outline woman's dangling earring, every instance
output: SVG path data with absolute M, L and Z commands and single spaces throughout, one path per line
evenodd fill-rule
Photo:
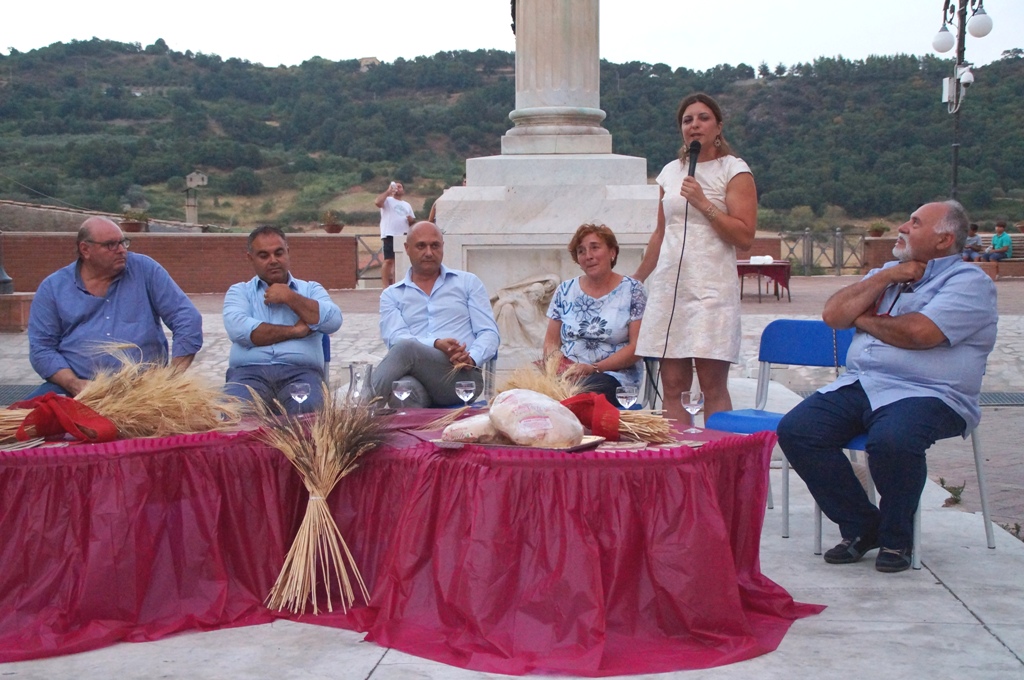
M 722 144 L 721 136 L 716 136 L 715 140 L 714 141 L 714 145 L 716 148 L 720 148 Z

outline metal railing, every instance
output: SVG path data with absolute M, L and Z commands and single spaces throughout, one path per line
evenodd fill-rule
M 357 280 L 380 280 L 382 275 L 371 276 L 367 276 L 366 273 L 375 267 L 382 267 L 383 263 L 382 252 L 382 247 L 375 249 L 368 244 L 360 234 L 356 236 L 358 245 L 357 250 L 357 263 L 359 258 L 358 257 L 359 249 L 363 249 L 372 257 L 365 267 L 359 268 L 357 272 Z
M 803 233 L 780 233 L 782 258 L 790 260 L 793 264 L 793 274 L 807 276 L 831 272 L 837 275 L 859 273 L 864 265 L 864 246 L 865 238 L 863 234 L 844 234 L 840 228 L 835 228 L 834 233 L 816 232 L 806 228 Z

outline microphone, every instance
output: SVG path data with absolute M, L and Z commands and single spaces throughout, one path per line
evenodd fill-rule
M 688 176 L 693 177 L 695 173 L 695 170 L 701 148 L 701 143 L 694 139 L 690 144 L 688 149 L 689 161 Z

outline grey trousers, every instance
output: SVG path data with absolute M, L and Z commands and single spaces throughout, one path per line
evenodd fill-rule
M 476 385 L 475 400 L 481 397 L 483 386 L 482 371 L 478 368 L 454 371 L 451 363 L 443 352 L 413 339 L 398 341 L 389 351 L 385 358 L 373 370 L 373 389 L 375 397 L 381 397 L 392 406 L 417 408 L 444 407 L 463 404 L 455 393 L 455 382 L 472 380 Z M 412 383 L 412 394 L 402 403 L 391 396 L 393 382 L 400 379 L 409 379 Z

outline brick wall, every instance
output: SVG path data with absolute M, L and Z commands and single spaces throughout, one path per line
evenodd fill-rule
M 881 267 L 885 263 L 896 259 L 892 254 L 892 250 L 895 245 L 896 237 L 880 237 L 876 238 L 865 238 L 864 243 L 864 264 L 862 272 L 866 274 L 870 270 Z
M 746 250 L 737 249 L 736 253 L 737 259 L 748 259 L 752 256 L 761 256 L 770 255 L 776 260 L 781 259 L 781 239 L 777 236 L 771 237 L 756 237 L 751 247 Z
M 138 233 L 129 235 L 132 241 L 131 251 L 148 255 L 161 263 L 186 293 L 223 293 L 231 284 L 251 278 L 254 274 L 246 256 L 246 234 L 180 234 Z M 1 235 L 4 268 L 13 281 L 17 292 L 33 292 L 47 275 L 75 260 L 75 233 L 34 233 L 6 232 Z M 299 278 L 316 281 L 328 289 L 356 288 L 357 275 L 357 245 L 355 237 L 323 234 L 293 234 L 288 236 L 292 274 Z

